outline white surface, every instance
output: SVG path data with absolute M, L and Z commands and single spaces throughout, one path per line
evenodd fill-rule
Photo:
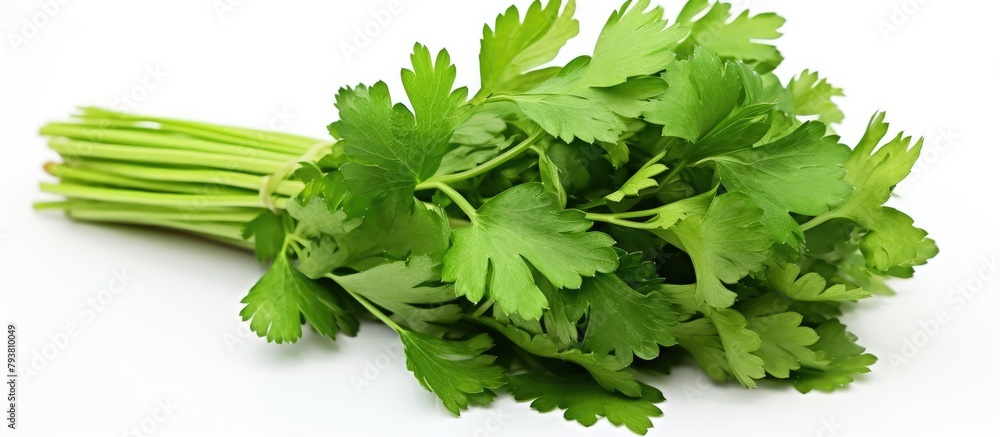
M 153 436 L 457 435 L 603 435 L 613 428 L 603 423 L 590 429 L 563 420 L 558 413 L 539 414 L 503 395 L 490 409 L 474 409 L 455 420 L 406 371 L 390 330 L 365 324 L 359 337 L 331 343 L 308 335 L 299 344 L 277 346 L 240 335 L 239 300 L 262 271 L 246 253 L 178 236 L 73 223 L 59 215 L 33 213 L 29 204 L 42 198 L 35 185 L 46 178 L 40 164 L 54 156 L 34 133 L 43 122 L 64 117 L 77 104 L 115 105 L 120 95 L 142 85 L 149 68 L 168 74 L 133 107 L 136 112 L 263 127 L 275 121 L 274 110 L 295 115 L 287 130 L 321 137 L 335 114 L 331 100 L 339 85 L 383 78 L 394 84 L 414 41 L 449 49 L 459 68 L 459 81 L 474 86 L 478 77 L 476 56 L 482 25 L 508 5 L 508 1 L 407 1 L 358 55 L 346 60 L 342 47 L 389 2 L 241 1 L 221 19 L 215 8 L 227 0 L 152 2 L 97 0 L 67 3 L 16 53 L 10 44 L 0 45 L 0 193 L 0 323 L 18 323 L 22 370 L 72 322 L 79 327 L 55 357 L 20 387 L 19 431 L 2 430 L 0 435 L 47 436 L 112 436 L 159 417 Z M 651 435 L 769 435 L 773 436 L 984 435 L 1000 406 L 996 365 L 997 280 L 988 280 L 975 296 L 961 299 L 953 290 L 978 276 L 979 265 L 1000 251 L 996 219 L 998 70 L 996 18 L 1000 9 L 995 2 L 920 0 L 891 0 L 849 1 L 749 1 L 753 11 L 778 11 L 789 20 L 779 47 L 788 59 L 780 71 L 785 78 L 807 67 L 818 70 L 849 94 L 839 102 L 849 117 L 839 131 L 853 144 L 873 111 L 886 109 L 893 126 L 948 150 L 924 156 L 922 173 L 906 182 L 894 204 L 908 213 L 937 240 L 943 252 L 912 281 L 895 283 L 899 296 L 866 301 L 844 319 L 870 350 L 882 358 L 871 374 L 845 393 L 801 395 L 790 389 L 743 390 L 734 384 L 713 385 L 689 367 L 655 381 L 669 399 Z M 616 2 L 584 0 L 578 9 L 583 31 L 564 54 L 585 53 Z M 34 0 L 0 2 L 0 27 L 6 43 L 41 6 Z M 116 268 L 135 278 L 97 313 L 85 308 L 111 281 Z M 878 24 L 906 5 L 911 12 L 894 17 L 901 26 L 885 37 Z M 906 362 L 892 364 L 908 337 L 922 344 Z M 927 337 L 920 326 L 939 312 L 949 320 Z M 366 387 L 356 391 L 350 378 L 362 377 L 379 369 Z M 950 130 L 959 135 L 949 146 L 938 132 Z M 157 414 L 157 402 L 171 404 L 169 415 Z M 682 1 L 672 0 L 665 6 L 674 15 Z

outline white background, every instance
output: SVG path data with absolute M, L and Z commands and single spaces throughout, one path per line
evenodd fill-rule
M 19 431 L 2 430 L 0 435 L 49 436 L 118 436 L 156 417 L 154 436 L 432 435 L 437 436 L 604 435 L 614 428 L 603 422 L 589 430 L 563 420 L 559 413 L 539 414 L 503 395 L 488 409 L 472 409 L 455 420 L 406 371 L 392 332 L 382 326 L 364 325 L 360 337 L 329 342 L 308 334 L 299 344 L 278 346 L 242 336 L 239 301 L 262 271 L 249 254 L 177 235 L 74 223 L 57 214 L 32 212 L 30 204 L 47 198 L 37 192 L 43 162 L 56 158 L 34 132 L 46 121 L 65 117 L 77 105 L 132 105 L 135 112 L 261 127 L 277 122 L 275 111 L 294 115 L 285 130 L 322 137 L 335 115 L 332 99 L 338 86 L 384 79 L 395 84 L 414 41 L 451 50 L 462 82 L 476 88 L 478 40 L 482 29 L 509 1 L 409 1 L 352 57 L 343 50 L 388 2 L 243 1 L 219 15 L 225 0 L 150 2 L 118 0 L 68 1 L 24 44 L 11 45 L 11 35 L 22 35 L 24 20 L 44 11 L 39 2 L 3 0 L 0 11 L 0 322 L 18 324 L 22 370 L 38 371 L 20 386 Z M 928 138 L 919 173 L 903 183 L 894 202 L 937 240 L 943 252 L 910 281 L 895 283 L 899 296 L 864 301 L 843 319 L 869 349 L 882 358 L 870 374 L 844 393 L 801 395 L 788 388 L 764 387 L 750 392 L 732 384 L 714 385 L 689 366 L 654 381 L 668 399 L 651 435 L 771 435 L 775 436 L 984 435 L 1000 406 L 997 377 L 997 280 L 979 268 L 1000 252 L 996 214 L 998 94 L 998 7 L 995 2 L 926 0 L 831 1 L 749 1 L 753 11 L 777 11 L 789 20 L 779 47 L 788 59 L 779 71 L 785 79 L 806 67 L 816 69 L 848 93 L 840 102 L 848 117 L 838 131 L 853 145 L 872 112 L 886 109 L 894 128 Z M 578 9 L 583 31 L 559 59 L 586 53 L 616 1 L 584 0 Z M 133 278 L 97 314 L 82 310 L 108 286 L 116 270 Z M 119 97 L 144 86 L 144 98 L 125 103 Z M 979 292 L 963 298 L 956 290 L 970 283 Z M 672 17 L 681 6 L 680 0 L 664 5 Z M 58 352 L 50 359 L 35 358 L 47 347 Z M 157 70 L 166 75 L 159 82 L 146 76 Z M 947 323 L 933 325 L 935 314 L 947 317 Z M 357 390 L 351 378 L 371 382 Z

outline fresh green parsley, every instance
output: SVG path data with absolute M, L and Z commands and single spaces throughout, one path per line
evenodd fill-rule
M 563 409 L 565 418 L 588 427 L 601 419 L 644 435 L 662 414 L 663 395 L 637 369 L 667 370 L 674 365 L 697 364 L 712 378 L 754 388 L 762 379 L 783 382 L 801 392 L 837 390 L 857 380 L 876 361 L 838 319 L 852 302 L 890 293 L 888 278 L 907 278 L 938 252 L 935 244 L 910 216 L 885 204 L 917 160 L 922 142 L 902 134 L 890 136 L 884 113 L 876 114 L 853 150 L 831 128 L 846 117 L 835 104 L 843 92 L 813 70 L 785 79 L 773 73 L 783 58 L 774 44 L 784 20 L 776 14 L 733 11 L 729 3 L 689 0 L 675 20 L 647 0 L 630 1 L 610 13 L 592 49 L 558 65 L 563 46 L 580 32 L 573 1 L 552 0 L 506 10 L 481 33 L 478 90 L 456 84 L 457 73 L 469 60 L 453 60 L 447 51 L 415 44 L 408 67 L 398 76 L 406 98 L 389 94 L 391 80 L 342 87 L 334 99 L 338 115 L 323 139 L 84 108 L 73 121 L 46 125 L 41 130 L 66 163 L 45 165 L 60 181 L 41 188 L 66 200 L 37 204 L 38 209 L 59 209 L 76 219 L 172 228 L 254 251 L 269 268 L 243 299 L 240 315 L 259 336 L 275 343 L 295 342 L 304 336 L 355 335 L 362 319 L 383 322 L 399 336 L 410 372 L 454 415 L 507 394 L 541 412 Z

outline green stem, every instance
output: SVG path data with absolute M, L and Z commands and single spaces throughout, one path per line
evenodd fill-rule
M 471 219 L 474 219 L 477 214 L 476 209 L 457 191 L 445 183 L 438 182 L 431 185 L 435 188 L 443 192 Z
M 837 213 L 837 211 L 831 211 L 815 217 L 800 226 L 803 232 L 808 231 L 830 220 L 838 218 L 842 218 L 840 214 Z
M 166 164 L 195 166 L 242 171 L 259 174 L 272 174 L 283 168 L 285 163 L 246 156 L 235 156 L 204 152 L 102 144 L 59 138 L 50 141 L 49 146 L 61 155 L 83 158 L 101 158 L 119 161 L 134 162 L 162 165 Z
M 617 213 L 607 214 L 610 216 L 621 219 L 631 219 L 647 217 L 654 216 L 660 212 L 656 209 L 649 209 L 651 210 L 631 211 Z
M 205 207 L 262 207 L 259 195 L 211 195 L 189 194 L 161 193 L 98 187 L 68 183 L 51 184 L 43 183 L 39 185 L 43 192 L 64 195 L 68 197 L 81 199 L 128 203 L 147 205 L 185 207 L 195 210 Z M 287 199 L 281 198 L 275 201 L 276 208 L 284 209 Z
M 259 211 L 255 210 L 224 209 L 220 208 L 208 210 L 186 211 L 175 209 L 140 209 L 127 206 L 115 206 L 120 204 L 98 202 L 90 203 L 71 202 L 40 203 L 35 205 L 35 210 L 63 210 L 72 215 L 84 216 L 94 220 L 112 220 L 116 219 L 131 220 L 166 221 L 173 221 L 189 223 L 208 222 L 234 223 L 242 225 L 252 220 L 259 215 Z
M 665 157 L 668 151 L 665 149 L 652 157 L 641 167 L 639 171 L 644 170 L 652 165 L 657 163 Z
M 54 169 L 58 170 L 75 171 L 75 169 L 86 169 L 138 179 L 195 184 L 204 192 L 207 187 L 226 186 L 258 191 L 262 184 L 262 176 L 221 170 L 185 169 L 160 168 L 105 161 L 94 161 L 84 160 L 76 167 L 55 165 Z M 278 186 L 274 193 L 290 197 L 300 192 L 304 186 L 303 182 L 291 180 L 284 180 Z M 62 176 L 61 174 L 51 173 L 56 176 Z
M 489 96 L 489 91 L 484 87 L 479 90 L 468 102 L 470 105 L 477 106 L 481 104 L 486 102 L 486 101 Z
M 583 204 L 575 205 L 571 208 L 581 210 L 586 210 L 598 207 L 606 206 L 607 205 L 604 198 L 603 197 Z
M 215 222 L 193 223 L 171 220 L 134 218 L 112 217 L 91 214 L 87 211 L 70 210 L 66 213 L 73 219 L 95 222 L 118 223 L 152 226 L 181 230 L 225 240 L 229 243 L 241 247 L 252 247 L 252 242 L 242 239 L 242 224 Z
M 687 154 L 685 154 L 670 171 L 658 184 L 660 186 L 666 185 L 687 165 L 689 158 Z
M 298 235 L 298 229 L 295 232 L 287 234 L 287 238 L 303 246 L 303 247 L 307 247 L 312 243 L 309 240 Z
M 312 138 L 286 133 L 218 125 L 160 117 L 152 117 L 115 112 L 98 108 L 82 108 L 83 113 L 79 117 L 84 121 L 92 123 L 104 123 L 111 122 L 113 126 L 126 122 L 131 122 L 133 127 L 138 123 L 156 123 L 159 130 L 182 133 L 200 138 L 280 152 L 295 154 L 302 154 L 318 141 Z
M 295 158 L 301 154 L 269 151 L 242 145 L 235 145 L 200 139 L 166 134 L 162 131 L 130 129 L 114 129 L 67 123 L 50 123 L 40 130 L 41 135 L 56 137 L 63 137 L 96 144 L 122 145 L 194 151 L 235 156 L 253 156 L 257 158 L 284 162 Z
M 620 226 L 638 229 L 647 229 L 650 227 L 645 224 L 621 219 L 615 214 L 587 213 L 585 217 L 587 219 L 593 221 L 603 222 Z
M 609 217 L 620 218 L 618 219 L 638 218 L 647 217 L 655 215 L 659 213 L 658 208 L 645 210 L 635 211 L 630 211 L 608 214 L 603 214 Z
M 464 219 L 457 218 L 453 217 L 449 217 L 449 221 L 450 225 L 453 229 L 456 228 L 463 227 L 471 225 L 471 221 Z
M 474 168 L 461 172 L 448 175 L 436 176 L 417 186 L 418 190 L 430 188 L 436 183 L 451 183 L 472 178 L 486 173 L 496 168 L 520 154 L 529 148 L 540 138 L 544 135 L 544 131 L 538 130 L 529 136 L 519 144 L 509 149 L 500 155 Z
M 375 306 L 362 296 L 348 289 L 344 288 L 347 292 L 366 308 L 370 312 L 380 320 L 398 333 L 406 332 L 405 330 Z M 326 277 L 336 280 L 335 275 L 326 275 Z
M 491 298 L 485 301 L 470 317 L 477 318 L 481 317 L 489 308 L 491 308 L 494 302 Z
M 45 166 L 46 171 L 64 181 L 90 183 L 100 185 L 106 185 L 139 190 L 194 194 L 205 193 L 211 189 L 212 194 L 229 195 L 247 194 L 247 190 L 222 186 L 211 187 L 201 184 L 195 184 L 145 180 L 92 170 L 84 167 L 73 167 L 50 163 Z

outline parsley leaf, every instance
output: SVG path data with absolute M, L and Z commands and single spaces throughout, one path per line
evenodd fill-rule
M 688 33 L 674 26 L 668 27 L 662 16 L 662 8 L 656 7 L 648 10 L 650 0 L 639 0 L 634 5 L 627 3 L 608 20 L 599 37 L 592 57 L 585 56 L 574 59 L 553 76 L 529 91 L 503 97 L 517 104 L 527 117 L 534 121 L 551 135 L 568 142 L 576 138 L 588 143 L 596 141 L 616 143 L 627 128 L 625 118 L 637 118 L 641 112 L 646 100 L 659 94 L 663 88 L 649 81 L 627 79 L 657 73 L 665 69 L 675 57 L 674 48 Z
M 547 335 L 558 348 L 579 347 L 579 330 L 578 323 L 583 316 L 583 309 L 576 308 L 566 301 L 573 295 L 557 288 L 536 272 L 535 277 L 536 282 L 548 301 L 550 307 L 543 313 L 542 324 Z
M 575 1 L 569 0 L 563 9 L 560 0 L 549 1 L 543 8 L 541 1 L 536 0 L 527 8 L 522 22 L 516 7 L 512 6 L 503 14 L 497 17 L 494 27 L 484 27 L 480 53 L 481 95 L 486 96 L 497 92 L 524 91 L 518 89 L 521 75 L 552 60 L 567 41 L 579 33 L 579 22 L 572 18 L 575 8 Z
M 791 370 L 797 370 L 803 365 L 822 366 L 823 362 L 819 361 L 816 353 L 808 347 L 818 342 L 819 338 L 814 330 L 805 326 L 800 326 L 804 317 L 791 311 L 777 314 L 748 318 L 747 323 L 748 328 L 757 334 L 761 341 L 760 347 L 753 354 L 763 360 L 763 368 L 769 374 L 778 378 L 788 378 Z
M 604 197 L 613 202 L 618 202 L 622 200 L 627 196 L 637 196 L 641 190 L 654 187 L 658 187 L 658 182 L 653 178 L 666 171 L 667 167 L 662 164 L 657 163 L 645 166 L 633 174 L 619 189 L 612 193 Z
M 340 120 L 331 125 L 345 143 L 344 150 L 350 161 L 340 168 L 353 196 L 404 199 L 410 197 L 416 184 L 425 181 L 435 174 L 449 146 L 449 140 L 455 131 L 471 114 L 471 108 L 465 105 L 467 90 L 463 88 L 453 90 L 456 72 L 447 52 L 442 50 L 432 62 L 430 50 L 418 43 L 411 57 L 414 70 L 402 70 L 402 82 L 414 111 L 403 105 L 394 105 L 387 86 L 383 81 L 369 87 L 344 88 L 337 94 L 337 104 Z
M 677 62 L 662 75 L 669 87 L 665 92 L 651 101 L 642 112 L 646 120 L 663 126 L 662 136 L 680 138 L 694 144 L 689 152 L 691 160 L 697 161 L 704 158 L 750 147 L 766 133 L 769 127 L 767 117 L 775 104 L 762 101 L 761 78 L 741 64 L 722 60 L 701 47 L 695 49 L 690 59 Z
M 301 318 L 303 318 L 322 335 L 332 338 L 342 329 L 351 336 L 355 333 L 359 323 L 346 309 L 338 296 L 328 287 L 307 278 L 293 267 L 286 256 L 278 256 L 265 274 L 252 288 L 247 296 L 240 302 L 246 304 L 240 314 L 244 321 L 251 320 L 250 328 L 260 336 L 277 343 L 297 341 L 302 335 Z
M 343 181 L 343 174 L 339 172 L 330 172 L 326 174 L 312 179 L 295 198 L 286 204 L 286 211 L 295 221 L 300 230 L 300 234 L 307 237 L 314 237 L 320 234 L 340 234 L 349 232 L 358 227 L 362 221 L 360 217 L 350 217 L 341 207 L 347 195 L 346 187 Z
M 731 306 L 737 295 L 725 287 L 723 283 L 733 284 L 751 272 L 760 269 L 766 260 L 772 242 L 759 220 L 763 211 L 752 203 L 748 197 L 739 193 L 728 193 L 715 198 L 704 215 L 689 216 L 672 227 L 670 231 L 679 241 L 681 246 L 691 258 L 697 278 L 696 299 L 713 307 L 722 308 Z
M 676 342 L 671 327 L 678 323 L 678 314 L 666 298 L 658 293 L 644 294 L 633 289 L 616 275 L 610 274 L 598 274 L 595 278 L 586 280 L 580 290 L 572 294 L 568 299 L 577 310 L 585 310 L 589 308 L 587 329 L 584 335 L 583 346 L 599 355 L 603 355 L 613 352 L 616 357 L 626 364 L 631 364 L 633 354 L 641 359 L 650 360 L 658 356 L 660 351 L 659 346 L 673 346 Z
M 242 233 L 242 238 L 247 239 L 254 238 L 254 249 L 257 259 L 262 262 L 273 259 L 279 255 L 283 248 L 287 230 L 286 221 L 280 216 L 271 211 L 267 210 L 262 212 L 255 218 L 244 226 Z
M 854 301 L 869 297 L 872 293 L 862 288 L 849 288 L 843 284 L 835 284 L 827 287 L 827 283 L 818 273 L 808 273 L 799 277 L 800 269 L 797 265 L 791 264 L 776 265 L 768 265 L 766 272 L 766 281 L 771 288 L 778 291 L 783 295 L 793 300 L 811 302 L 843 302 Z
M 407 368 L 412 371 L 422 386 L 439 397 L 449 411 L 458 416 L 461 410 L 467 408 L 470 403 L 484 404 L 494 396 L 491 390 L 501 387 L 505 384 L 506 375 L 502 368 L 494 364 L 495 357 L 482 354 L 494 345 L 488 335 L 482 334 L 466 340 L 446 340 L 407 330 L 397 330 L 403 343 L 407 361 Z
M 789 81 L 787 88 L 792 97 L 790 112 L 797 116 L 816 116 L 819 121 L 829 124 L 840 123 L 844 118 L 844 114 L 831 99 L 835 97 L 840 97 L 844 95 L 842 89 L 833 86 L 824 78 L 820 78 L 818 73 L 805 70 L 799 75 Z
M 709 191 L 664 205 L 653 210 L 655 214 L 653 218 L 646 222 L 645 226 L 650 229 L 669 230 L 680 221 L 694 215 L 704 215 L 709 208 L 715 197 L 717 187 Z
M 373 208 L 359 226 L 345 233 L 325 234 L 310 241 L 310 245 L 300 254 L 299 270 L 308 276 L 314 278 L 322 276 L 337 268 L 348 267 L 360 270 L 385 263 L 386 259 L 395 260 L 406 259 L 410 254 L 425 255 L 440 255 L 448 248 L 450 229 L 447 217 L 441 209 L 412 201 L 408 209 L 401 211 L 399 205 L 385 204 Z
M 674 328 L 675 334 L 679 345 L 694 357 L 697 362 L 707 375 L 717 381 L 725 381 L 732 371 L 724 350 L 722 342 L 717 330 L 708 318 L 700 318 L 681 323 Z
M 757 386 L 754 380 L 765 377 L 764 361 L 756 354 L 762 343 L 758 334 L 748 328 L 748 321 L 741 313 L 733 309 L 715 309 L 702 307 L 705 317 L 683 322 L 673 328 L 678 344 L 695 358 L 701 368 L 712 378 L 718 381 L 725 381 L 729 375 L 734 376 L 740 383 L 749 388 Z M 665 292 L 674 300 L 690 292 L 684 287 L 668 286 L 661 290 Z
M 487 112 L 481 112 L 472 115 L 467 121 L 456 129 L 450 141 L 454 148 L 443 157 L 436 175 L 446 175 L 468 170 L 496 156 L 511 145 L 512 141 L 505 138 L 504 132 L 507 127 L 506 122 L 496 114 Z
M 667 22 L 663 17 L 663 9 L 657 5 L 649 10 L 650 0 L 637 0 L 634 4 L 627 2 L 608 19 L 598 38 L 590 67 L 583 74 L 581 81 L 591 87 L 609 87 L 623 83 L 630 77 L 655 74 L 663 70 L 675 57 L 673 49 L 688 33 L 673 26 L 667 28 Z
M 855 186 L 854 192 L 844 204 L 830 212 L 824 218 L 845 218 L 853 221 L 869 231 L 860 240 L 860 248 L 865 258 L 867 267 L 877 272 L 903 277 L 912 276 L 913 266 L 925 264 L 928 259 L 937 253 L 937 248 L 933 240 L 927 238 L 927 232 L 913 226 L 913 219 L 896 209 L 882 206 L 889 198 L 893 189 L 909 172 L 918 157 L 922 144 L 922 139 L 911 147 L 911 139 L 900 134 L 880 147 L 879 142 L 885 137 L 889 127 L 884 121 L 885 113 L 879 113 L 873 117 L 864 136 L 845 165 L 847 173 L 844 179 Z
M 568 196 L 566 188 L 562 182 L 561 174 L 562 172 L 558 165 L 550 157 L 551 149 L 539 152 L 539 169 L 542 182 L 547 191 L 554 193 L 558 198 L 560 207 L 565 208 L 568 200 Z
M 450 284 L 441 284 L 438 266 L 429 256 L 417 256 L 407 261 L 399 261 L 374 267 L 354 274 L 340 276 L 332 275 L 333 279 L 341 286 L 392 312 L 393 319 L 405 326 L 423 333 L 440 333 L 440 328 L 432 324 L 454 323 L 462 317 L 461 308 L 454 304 L 442 304 L 456 299 L 453 288 Z
M 612 272 L 617 266 L 617 256 L 612 248 L 613 240 L 605 234 L 586 231 L 593 225 L 578 211 L 561 209 L 558 197 L 537 183 L 525 183 L 510 189 L 491 199 L 476 211 L 470 226 L 455 229 L 452 246 L 445 256 L 442 275 L 445 281 L 454 282 L 457 294 L 477 303 L 487 295 L 507 313 L 520 315 L 528 319 L 539 319 L 548 303 L 532 277 L 532 268 L 536 269 L 558 288 L 580 288 L 583 276 Z
M 644 113 L 646 120 L 663 126 L 663 136 L 682 138 L 694 143 L 698 141 L 712 129 L 730 115 L 740 102 L 742 91 L 742 80 L 738 69 L 735 64 L 724 62 L 703 49 L 696 49 L 691 59 L 678 62 L 664 74 L 664 80 L 670 85 L 664 94 L 653 101 Z
M 713 309 L 708 312 L 708 316 L 718 333 L 725 355 L 729 370 L 741 384 L 749 388 L 757 386 L 755 380 L 765 377 L 765 362 L 755 354 L 762 345 L 761 339 L 755 332 L 748 328 L 748 322 L 740 312 L 732 309 Z
M 826 126 L 818 122 L 809 122 L 802 125 L 792 133 L 769 144 L 726 155 L 711 157 L 727 190 L 746 194 L 755 205 L 763 209 L 762 222 L 769 234 L 776 242 L 799 247 L 804 241 L 804 235 L 798 223 L 790 216 L 789 212 L 813 216 L 822 214 L 843 203 L 853 190 L 850 183 L 844 180 L 845 171 L 841 166 L 850 156 L 850 149 L 838 143 L 838 137 L 825 136 Z
M 541 412 L 548 412 L 558 408 L 566 410 L 563 416 L 568 420 L 574 420 L 588 427 L 596 423 L 599 417 L 605 417 L 616 426 L 625 426 L 636 434 L 644 435 L 652 425 L 650 418 L 662 416 L 662 412 L 655 404 L 664 401 L 662 393 L 653 387 L 640 383 L 641 393 L 639 397 L 627 397 L 618 393 L 608 392 L 588 378 L 577 376 L 565 377 L 549 376 L 536 373 L 525 373 L 511 377 L 508 388 L 516 400 L 521 402 L 532 400 L 531 408 Z
M 640 396 L 642 391 L 640 384 L 626 364 L 611 356 L 599 356 L 593 353 L 587 353 L 575 348 L 561 348 L 543 333 L 534 335 L 517 327 L 500 323 L 493 319 L 483 318 L 481 322 L 503 335 L 520 348 L 536 356 L 560 360 L 575 364 L 587 371 L 602 388 L 609 391 L 617 391 L 627 396 L 634 397 Z
M 778 30 L 784 23 L 784 19 L 773 12 L 750 16 L 748 11 L 744 11 L 735 18 L 732 18 L 730 4 L 719 2 L 710 4 L 709 0 L 689 0 L 679 14 L 678 21 L 685 27 L 691 30 L 691 35 L 685 45 L 703 47 L 723 58 L 742 61 L 756 65 L 759 71 L 772 71 L 784 58 L 775 47 L 764 42 L 776 39 L 782 35 Z
M 856 344 L 857 337 L 846 331 L 846 327 L 837 320 L 830 320 L 818 326 L 815 330 L 821 339 L 810 347 L 822 359 L 829 362 L 824 365 L 800 369 L 792 374 L 793 385 L 803 394 L 812 390 L 831 391 L 844 387 L 854 381 L 855 376 L 870 372 L 868 367 L 877 361 L 876 357 L 870 354 L 865 354 L 865 348 Z

